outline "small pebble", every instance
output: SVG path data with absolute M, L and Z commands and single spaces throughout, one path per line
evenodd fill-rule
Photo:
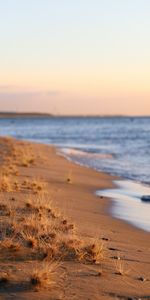
M 108 248 L 108 249 L 113 251 L 117 251 L 118 249 L 111 247 Z
M 15 201 L 15 198 L 13 197 L 10 199 L 13 201 Z
M 119 260 L 122 259 L 118 256 L 114 256 L 111 258 Z
M 97 275 L 98 276 L 100 277 L 102 274 L 102 272 L 98 272 Z
M 102 240 L 109 241 L 109 239 L 104 237 L 102 237 Z
M 140 277 L 137 279 L 143 282 L 146 281 L 146 278 L 142 277 Z

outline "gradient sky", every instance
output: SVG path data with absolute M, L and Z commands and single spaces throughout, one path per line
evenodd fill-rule
M 37 111 L 59 114 L 109 114 L 150 115 L 150 0 L 32 0 L 0 0 L 0 111 Z

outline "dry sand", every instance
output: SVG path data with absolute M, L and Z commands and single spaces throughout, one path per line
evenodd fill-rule
M 85 261 L 79 261 L 75 259 L 63 259 L 58 268 L 55 283 L 52 287 L 46 287 L 39 289 L 31 289 L 26 283 L 26 278 L 31 271 L 36 267 L 37 261 L 33 260 L 31 265 L 30 259 L 24 254 L 21 259 L 8 258 L 0 248 L 0 258 L 1 272 L 7 273 L 14 270 L 15 280 L 8 283 L 0 282 L 0 299 L 59 299 L 78 300 L 124 299 L 150 299 L 150 238 L 149 234 L 111 216 L 110 211 L 113 204 L 110 200 L 95 196 L 94 193 L 97 189 L 112 187 L 112 183 L 113 177 L 102 173 L 76 165 L 62 157 L 56 154 L 56 149 L 50 146 L 23 142 L 19 142 L 14 140 L 1 138 L 0 143 L 0 161 L 2 170 L 4 162 L 8 166 L 8 161 L 17 167 L 17 171 L 7 175 L 13 183 L 14 191 L 0 191 L 0 204 L 13 201 L 9 199 L 15 198 L 14 202 L 21 207 L 27 200 L 29 196 L 31 200 L 35 196 L 32 190 L 23 187 L 23 181 L 32 182 L 34 178 L 46 183 L 46 188 L 48 197 L 52 198 L 53 205 L 57 207 L 70 223 L 75 225 L 76 229 L 75 236 L 81 241 L 93 244 L 95 239 L 103 246 L 103 256 L 99 262 Z M 11 157 L 12 148 L 16 150 L 18 146 L 24 149 L 29 148 L 32 153 L 33 159 L 30 158 L 30 163 L 19 163 Z M 0 216 L 2 234 L 4 218 L 9 217 L 2 214 Z M 23 211 L 20 210 L 20 222 L 25 222 Z M 17 181 L 14 185 L 14 180 Z

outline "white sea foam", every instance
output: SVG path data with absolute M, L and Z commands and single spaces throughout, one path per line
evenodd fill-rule
M 113 199 L 114 203 L 112 207 L 112 214 L 116 217 L 120 219 L 126 220 L 128 222 L 146 231 L 150 232 L 150 203 L 142 202 L 141 197 L 144 195 L 150 195 L 150 188 L 140 183 L 134 182 L 135 181 L 123 180 L 121 181 L 117 180 L 119 181 L 114 181 L 116 188 L 112 189 L 102 190 L 97 191 L 96 193 L 97 195 L 107 197 Z
M 70 157 L 88 157 L 86 158 L 91 157 L 92 159 L 97 158 L 105 159 L 107 158 L 112 159 L 113 157 L 113 155 L 112 154 L 100 153 L 96 153 L 84 151 L 72 148 L 61 148 L 57 151 L 61 154 L 68 155 Z

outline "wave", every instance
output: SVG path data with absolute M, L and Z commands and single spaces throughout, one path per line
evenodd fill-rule
M 125 220 L 130 223 L 136 226 L 149 232 L 150 232 L 150 217 L 149 219 L 150 211 L 150 206 L 148 202 L 144 202 L 141 200 L 142 196 L 146 195 L 145 196 L 150 194 L 150 187 L 149 187 L 137 182 L 128 180 L 116 180 L 118 181 L 114 181 L 115 187 L 112 189 L 100 190 L 96 192 L 96 195 L 106 197 L 113 199 L 114 203 L 114 204 L 111 209 L 113 216 L 117 217 L 117 218 Z
M 113 159 L 114 157 L 114 155 L 113 154 L 103 153 L 95 153 L 91 152 L 93 153 L 87 151 L 79 150 L 72 148 L 60 148 L 59 150 L 59 154 L 61 154 L 65 156 L 67 156 L 71 158 L 81 158 L 85 157 L 90 158 L 96 159 L 94 158 L 105 159 Z

